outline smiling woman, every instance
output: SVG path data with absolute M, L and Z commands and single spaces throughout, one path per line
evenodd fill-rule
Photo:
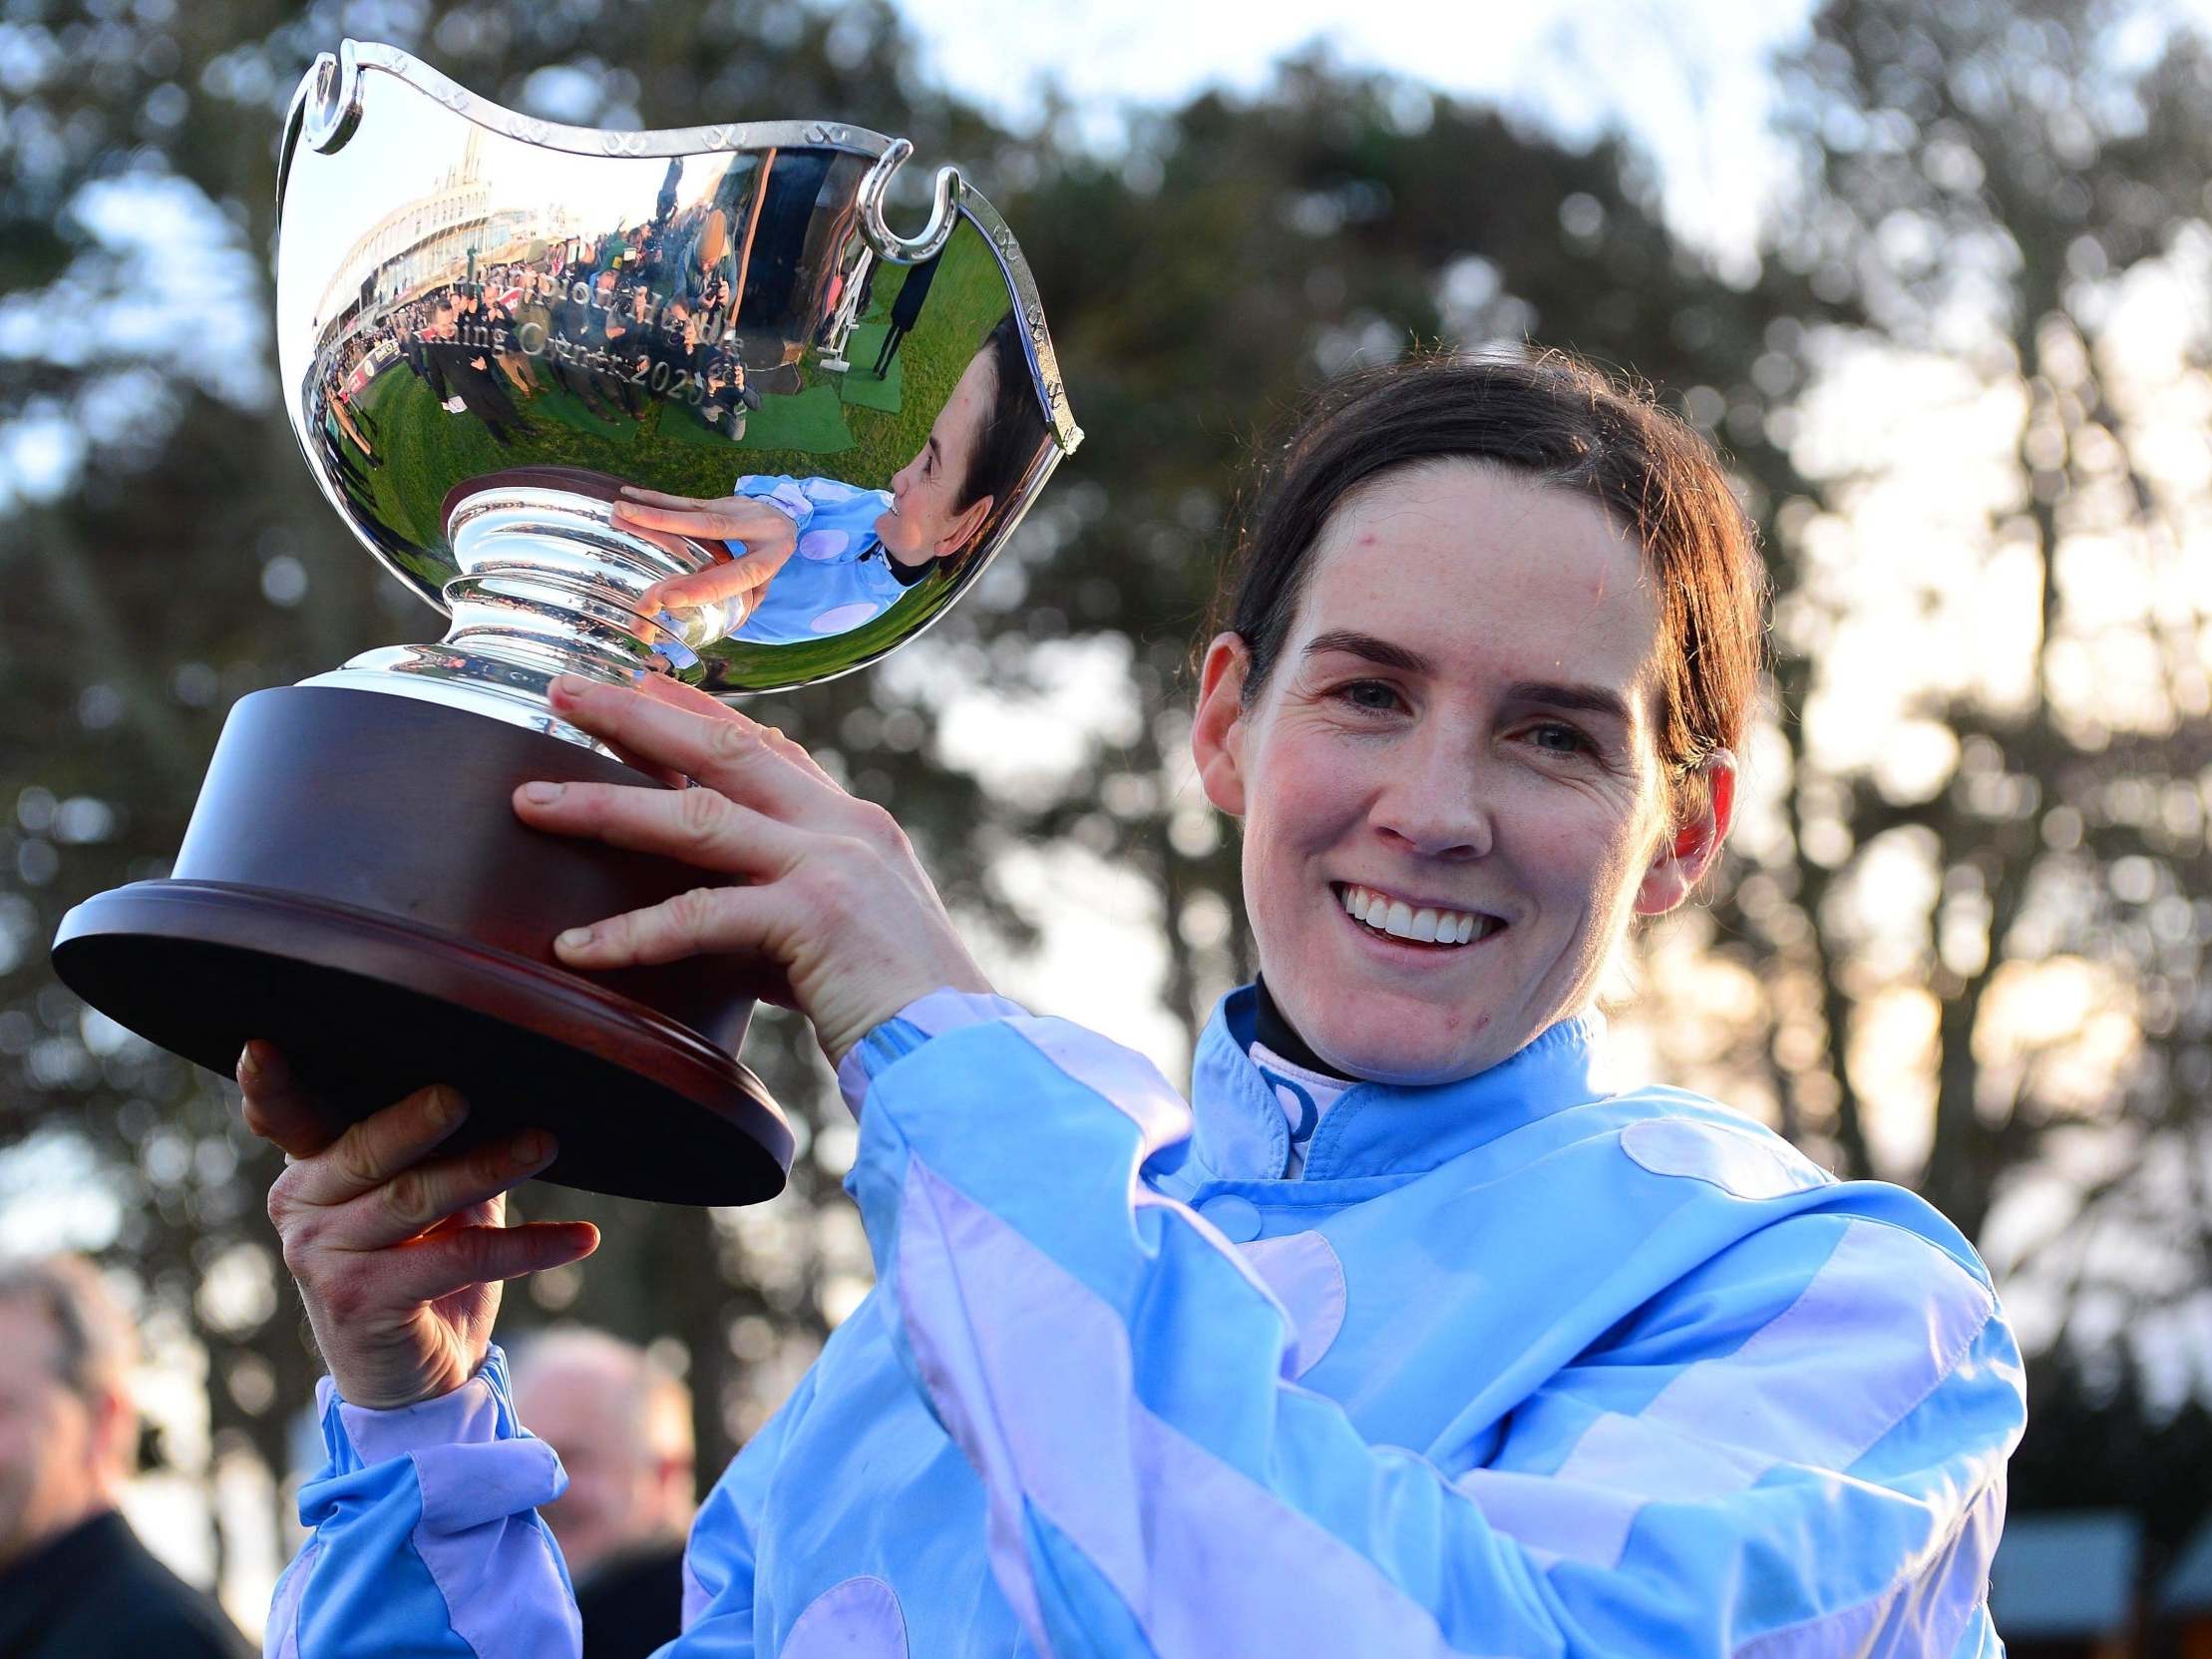
M 1246 903 L 1269 990 L 1302 1039 L 1341 1072 L 1401 1082 L 1438 1082 L 1490 1066 L 1593 999 L 1602 967 L 1632 917 L 1678 906 L 1717 853 L 1733 811 L 1735 759 L 1756 680 L 1763 579 L 1741 514 L 1708 450 L 1684 428 L 1562 358 L 1539 365 L 1441 362 L 1342 380 L 1310 414 L 1262 500 L 1244 544 L 1228 625 L 1207 650 L 1194 743 L 1210 799 L 1245 822 Z
M 1598 967 L 1635 918 L 1681 904 L 1720 851 L 1760 646 L 1759 567 L 1717 461 L 1678 421 L 1568 360 L 1405 363 L 1326 393 L 1267 479 L 1223 628 L 1206 649 L 1193 746 L 1209 799 L 1244 823 L 1244 880 L 1263 978 L 1226 999 L 1200 1043 L 1189 1103 L 1136 1054 L 992 995 L 890 816 L 841 792 L 796 744 L 696 693 L 557 682 L 562 715 L 695 790 L 526 784 L 515 809 L 541 830 L 679 855 L 726 882 L 562 937 L 562 959 L 591 970 L 696 957 L 806 1014 L 862 1125 L 852 1179 L 880 1280 L 785 1406 L 724 1474 L 691 1533 L 683 1655 L 1997 1655 L 1983 1594 L 2023 1408 L 2018 1350 L 1968 1242 L 1909 1192 L 1832 1180 L 1779 1139 L 1707 1099 L 1601 1079 Z M 519 1424 L 491 1332 L 496 1282 L 588 1251 L 587 1229 L 496 1227 L 498 1195 L 550 1155 L 542 1137 L 470 1159 L 434 1155 L 464 1108 L 443 1093 L 400 1103 L 325 1148 L 274 1057 L 255 1047 L 243 1070 L 248 1121 L 298 1155 L 270 1199 L 326 1359 L 326 1472 L 301 1493 L 314 1536 L 278 1591 L 272 1651 L 573 1654 L 568 1584 L 533 1508 L 560 1491 L 558 1463 Z

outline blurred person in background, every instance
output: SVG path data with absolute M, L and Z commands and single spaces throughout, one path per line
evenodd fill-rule
M 89 1263 L 77 1257 L 0 1262 L 0 1656 L 18 1659 L 242 1659 L 249 1649 L 212 1600 L 190 1588 L 146 1550 L 115 1506 L 134 1461 L 139 1423 L 127 1387 L 137 1348 L 135 1333 Z
M 572 1577 L 581 1619 L 583 1659 L 640 1659 L 680 1633 L 683 1545 L 696 1503 L 690 1391 L 643 1350 L 602 1331 L 566 1326 L 527 1340 L 513 1357 L 518 1410 L 535 1434 L 554 1449 L 567 1474 L 566 1490 L 541 1512 L 556 1538 Z

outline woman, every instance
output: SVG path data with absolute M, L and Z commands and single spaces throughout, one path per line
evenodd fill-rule
M 862 1124 L 853 1176 L 880 1283 L 712 1493 L 691 1535 L 684 1655 L 1997 1654 L 1982 1596 L 2023 1412 L 2018 1355 L 1980 1264 L 1955 1230 L 1901 1189 L 1833 1182 L 1777 1138 L 1688 1093 L 1600 1083 L 1592 1006 L 1603 962 L 1635 920 L 1682 902 L 1726 835 L 1759 643 L 1759 583 L 1746 530 L 1710 455 L 1686 428 L 1580 367 L 1539 363 L 1416 362 L 1350 383 L 1322 401 L 1268 483 L 1226 627 L 1207 648 L 1192 743 L 1208 798 L 1244 823 L 1244 886 L 1263 982 L 1229 997 L 1201 1040 L 1190 1107 L 1143 1060 L 1068 1023 L 1031 1019 L 989 992 L 889 816 L 838 791 L 792 742 L 742 719 L 604 687 L 561 687 L 566 717 L 715 793 L 525 786 L 516 806 L 529 822 L 752 878 L 562 937 L 560 955 L 582 969 L 734 951 L 776 963 L 782 998 L 808 1015 Z M 489 1330 L 499 1280 L 585 1254 L 586 1227 L 498 1227 L 498 1194 L 551 1155 L 531 1136 L 508 1159 L 437 1160 L 460 1105 L 436 1090 L 386 1110 L 325 1151 L 257 1047 L 248 1120 L 299 1155 L 270 1198 L 333 1376 L 322 1419 L 332 1466 L 301 1495 L 314 1536 L 278 1591 L 272 1652 L 567 1653 L 562 1569 L 530 1508 L 560 1489 L 555 1458 L 516 1423 Z

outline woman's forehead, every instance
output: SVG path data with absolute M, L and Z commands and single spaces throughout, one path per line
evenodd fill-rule
M 1519 666 L 1573 664 L 1626 687 L 1656 655 L 1659 621 L 1640 548 L 1596 500 L 1571 489 L 1527 480 L 1501 468 L 1469 462 L 1444 462 L 1403 469 L 1375 481 L 1340 504 L 1317 537 L 1290 648 L 1298 653 L 1320 635 L 1349 628 L 1398 641 L 1427 654 L 1469 663 L 1476 652 L 1522 659 Z

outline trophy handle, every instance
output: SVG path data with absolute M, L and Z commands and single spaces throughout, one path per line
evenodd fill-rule
M 355 41 L 343 39 L 336 54 L 320 53 L 304 77 L 294 105 L 300 109 L 305 141 L 318 153 L 331 154 L 342 148 L 359 128 L 363 113 L 360 65 Z
M 912 141 L 901 138 L 894 140 L 860 187 L 861 227 L 869 245 L 885 260 L 901 264 L 916 264 L 930 258 L 942 248 L 956 220 L 955 200 L 965 187 L 956 166 L 941 166 L 934 178 L 932 211 L 920 235 L 905 238 L 890 229 L 883 216 L 884 200 L 894 175 L 913 153 Z

